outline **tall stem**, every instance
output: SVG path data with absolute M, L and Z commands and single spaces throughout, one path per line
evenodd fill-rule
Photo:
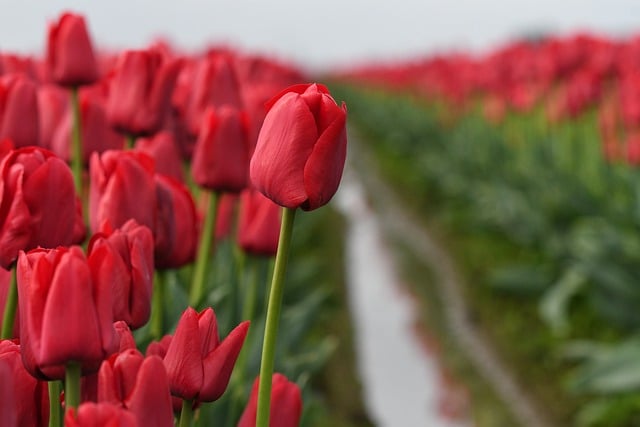
M 11 278 L 7 298 L 4 309 L 4 313 L 2 323 L 2 329 L 0 333 L 0 339 L 9 339 L 13 338 L 13 332 L 15 316 L 18 302 L 17 284 L 16 277 L 16 269 L 15 265 L 12 269 Z
M 81 397 L 81 365 L 77 362 L 72 361 L 67 363 L 65 373 L 65 410 L 67 411 L 71 408 L 76 408 L 79 406 Z
M 161 270 L 163 271 L 156 270 L 154 274 L 154 278 L 152 302 L 152 307 L 150 323 L 150 331 L 152 339 L 158 339 L 162 338 L 164 330 L 164 310 L 165 288 L 167 284 L 166 277 L 166 270 Z
M 83 187 L 83 157 L 81 135 L 81 116 L 78 91 L 78 87 L 73 87 L 71 90 L 71 100 L 73 119 L 72 137 L 71 164 L 72 170 L 76 191 L 81 198 L 84 198 Z
M 60 427 L 62 419 L 60 402 L 61 382 L 58 380 L 48 381 L 49 405 L 49 427 Z
M 272 378 L 274 368 L 275 348 L 279 319 L 281 310 L 284 282 L 296 209 L 284 208 L 274 270 L 271 285 L 268 304 L 262 352 L 259 386 L 256 427 L 268 427 L 269 425 Z
M 209 197 L 209 203 L 204 222 L 203 228 L 201 233 L 195 268 L 192 279 L 190 298 L 190 305 L 194 308 L 198 306 L 204 291 L 204 285 L 207 275 L 207 268 L 210 263 L 210 254 L 214 241 L 214 236 L 219 194 L 216 192 L 207 192 Z
M 183 400 L 182 408 L 179 423 L 179 427 L 189 427 L 191 424 L 193 418 L 193 414 L 192 403 L 190 400 Z

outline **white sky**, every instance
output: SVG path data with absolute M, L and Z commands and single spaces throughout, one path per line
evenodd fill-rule
M 453 48 L 482 49 L 496 45 L 526 31 L 551 30 L 564 33 L 581 29 L 590 29 L 601 33 L 617 35 L 640 32 L 640 0 L 405 0 L 330 0 L 318 1 L 296 0 L 136 0 L 120 1 L 0 0 L 0 49 L 31 53 L 41 52 L 45 43 L 47 23 L 67 9 L 82 13 L 87 17 L 94 42 L 109 47 L 141 47 L 160 35 L 164 35 L 181 47 L 200 48 L 208 42 L 226 42 L 250 52 L 265 52 L 317 70 L 373 59 L 408 57 L 413 54 L 446 50 Z

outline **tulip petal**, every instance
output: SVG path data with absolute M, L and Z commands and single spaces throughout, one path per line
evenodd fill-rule
M 136 380 L 136 384 L 125 404 L 128 409 L 135 414 L 139 425 L 154 427 L 173 427 L 173 414 L 172 403 L 167 375 L 165 368 L 161 359 L 156 356 L 150 356 L 145 359 L 138 371 Z
M 164 362 L 171 387 L 171 393 L 175 396 L 190 400 L 194 398 L 199 392 L 202 386 L 204 374 L 202 360 L 198 321 L 198 315 L 194 309 L 189 306 L 185 311 L 180 319 L 174 335 L 164 358 Z

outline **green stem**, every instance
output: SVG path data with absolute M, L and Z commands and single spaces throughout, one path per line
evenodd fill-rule
M 0 333 L 0 339 L 9 339 L 13 338 L 13 332 L 15 316 L 18 302 L 17 284 L 16 275 L 16 269 L 15 265 L 12 269 L 11 278 L 7 298 L 4 309 L 4 314 L 2 324 L 2 329 Z
M 192 424 L 193 415 L 192 402 L 189 400 L 183 400 L 182 408 L 178 427 L 188 427 Z
M 258 398 L 256 427 L 268 427 L 269 425 L 272 378 L 274 368 L 275 346 L 282 301 L 284 282 L 296 209 L 284 208 L 274 270 L 269 295 L 261 361 Z
M 77 362 L 72 361 L 67 363 L 65 373 L 65 410 L 67 411 L 71 408 L 76 408 L 79 406 L 81 397 L 81 365 Z
M 167 284 L 166 277 L 166 270 L 161 270 L 163 271 L 156 270 L 154 276 L 154 283 L 152 301 L 152 306 L 150 324 L 150 331 L 152 339 L 158 340 L 163 337 L 164 329 L 163 321 L 164 315 L 164 310 L 165 288 Z
M 49 427 L 60 427 L 62 419 L 61 414 L 60 398 L 61 388 L 61 383 L 59 380 L 57 380 L 48 382 L 49 404 Z
M 125 148 L 129 150 L 134 148 L 135 144 L 136 137 L 134 135 L 130 134 L 126 134 L 125 139 Z
M 209 205 L 207 210 L 203 227 L 201 234 L 195 267 L 192 279 L 190 299 L 190 305 L 194 308 L 198 306 L 204 291 L 204 283 L 207 276 L 207 268 L 210 262 L 210 254 L 214 241 L 214 235 L 217 212 L 219 193 L 206 191 L 209 197 Z
M 84 198 L 83 187 L 83 159 L 81 135 L 81 116 L 78 92 L 78 88 L 74 86 L 71 90 L 71 101 L 73 118 L 72 141 L 71 164 L 75 187 L 78 194 L 81 198 Z

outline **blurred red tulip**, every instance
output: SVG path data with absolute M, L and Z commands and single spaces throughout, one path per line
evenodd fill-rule
M 289 381 L 283 374 L 273 373 L 271 397 L 269 427 L 298 427 L 299 425 L 302 412 L 302 400 L 300 388 L 294 383 Z M 248 403 L 238 423 L 237 427 L 255 427 L 256 423 L 258 392 L 259 378 L 254 383 Z
M 275 256 L 277 251 L 281 220 L 281 207 L 254 189 L 247 189 L 240 194 L 240 206 L 238 226 L 238 243 L 242 250 L 250 254 L 264 256 Z
M 155 241 L 155 255 L 157 268 L 177 268 L 189 263 L 194 260 L 198 239 L 198 218 L 193 197 L 185 185 L 167 176 L 156 174 L 154 178 L 156 185 L 157 213 L 156 227 L 154 231 Z
M 161 131 L 152 137 L 144 138 L 137 138 L 135 145 L 135 149 L 145 153 L 152 157 L 155 163 L 155 173 L 162 174 L 184 183 L 182 161 L 181 154 L 172 132 L 168 131 Z
M 54 82 L 66 86 L 76 86 L 93 83 L 98 79 L 98 69 L 91 41 L 86 26 L 83 16 L 70 13 L 64 13 L 57 22 L 51 24 L 48 33 L 46 62 L 50 76 Z
M 338 106 L 325 86 L 316 84 L 292 86 L 273 99 L 261 130 L 255 151 L 251 161 L 250 172 L 253 185 L 266 196 L 281 206 L 306 210 L 313 210 L 329 202 L 337 190 L 343 171 L 346 155 L 346 105 Z
M 63 379 L 65 364 L 72 361 L 80 363 L 84 373 L 95 372 L 106 357 L 116 351 L 119 343 L 113 326 L 111 284 L 97 283 L 92 280 L 90 267 L 80 247 L 74 246 L 69 248 L 60 247 L 56 249 L 36 249 L 27 253 L 21 252 L 17 266 L 18 295 L 21 328 L 20 332 L 23 361 L 30 373 L 38 378 L 49 379 Z
M 129 50 L 122 53 L 117 64 L 111 81 L 111 85 L 107 107 L 107 117 L 112 126 L 120 132 L 136 136 L 153 134 L 161 128 L 162 122 L 169 112 L 171 95 L 180 67 L 180 60 L 164 60 L 161 53 L 151 50 Z
M 192 172 L 194 180 L 199 186 L 215 191 L 228 192 L 239 192 L 248 185 L 248 169 L 250 158 L 250 154 L 246 116 L 235 108 L 228 106 L 223 106 L 216 110 L 211 109 L 205 114 L 203 124 L 195 146 L 192 161 Z
M 7 75 L 0 78 L 0 141 L 7 138 L 11 139 L 15 147 L 23 147 L 33 145 L 40 145 L 39 116 L 37 92 L 35 83 L 23 75 L 19 74 Z

